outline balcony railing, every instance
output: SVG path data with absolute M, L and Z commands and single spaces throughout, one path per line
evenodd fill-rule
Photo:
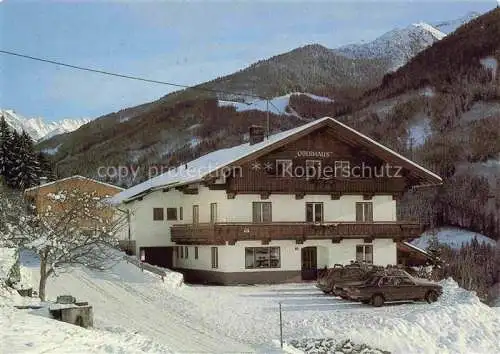
M 227 243 L 232 244 L 238 241 L 255 240 L 266 242 L 273 240 L 295 240 L 299 242 L 309 239 L 331 239 L 333 242 L 348 238 L 363 238 L 367 239 L 382 238 L 390 238 L 398 240 L 405 240 L 418 237 L 421 232 L 421 224 L 409 222 L 372 222 L 368 223 L 348 222 L 327 222 L 318 224 L 301 222 L 272 222 L 270 223 L 218 223 L 180 224 L 171 226 L 171 235 L 172 241 L 183 244 L 223 244 Z

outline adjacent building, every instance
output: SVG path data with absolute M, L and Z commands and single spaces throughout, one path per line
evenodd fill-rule
M 421 233 L 421 226 L 412 220 L 397 220 L 397 201 L 408 188 L 420 185 L 439 185 L 443 181 L 437 175 L 340 122 L 334 119 L 326 117 L 287 131 L 266 137 L 263 128 L 250 127 L 249 143 L 212 152 L 117 194 L 113 199 L 115 203 L 130 212 L 130 238 L 140 259 L 153 264 L 176 269 L 184 273 L 186 281 L 219 283 L 223 284 L 297 281 L 315 279 L 317 269 L 338 264 L 347 264 L 355 260 L 381 265 L 397 264 L 397 244 L 416 237 Z
M 78 175 L 69 177 L 46 183 L 43 178 L 40 185 L 24 190 L 24 198 L 31 204 L 33 212 L 45 217 L 48 215 L 55 218 L 64 218 L 67 214 L 69 209 L 74 208 L 85 208 L 85 200 L 95 199 L 104 200 L 112 197 L 123 190 L 122 188 L 96 180 Z M 111 207 L 106 205 L 105 207 L 92 211 L 94 218 L 113 218 L 117 211 Z M 91 218 L 79 220 L 78 224 L 84 227 L 93 228 Z M 95 206 L 95 202 L 90 204 Z

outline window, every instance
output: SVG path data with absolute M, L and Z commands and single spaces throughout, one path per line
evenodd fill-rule
M 193 224 L 198 224 L 199 222 L 199 206 L 197 205 L 193 205 L 192 214 L 192 218 Z
M 402 286 L 406 286 L 415 285 L 413 281 L 409 278 L 405 277 L 399 277 L 399 285 Z
M 164 220 L 164 212 L 163 208 L 153 208 L 153 220 L 155 221 L 159 221 Z
M 321 176 L 321 161 L 319 160 L 306 160 L 305 166 L 306 168 L 305 173 L 306 171 L 306 177 L 309 178 L 320 178 Z
M 184 258 L 184 255 L 183 248 L 184 247 L 180 246 L 180 258 Z
M 365 262 L 371 264 L 373 263 L 373 246 L 371 245 L 357 245 L 356 248 L 356 261 L 359 262 Z
M 217 203 L 211 203 L 210 206 L 210 222 L 212 223 L 216 223 L 217 221 Z
M 269 202 L 253 202 L 253 221 L 254 223 L 258 223 L 271 222 L 272 220 L 272 204 Z
M 167 220 L 177 220 L 177 208 L 167 208 Z
M 288 176 L 292 176 L 292 160 L 276 160 L 276 172 L 277 176 L 282 176 L 280 177 Z
M 347 178 L 351 177 L 350 161 L 335 161 L 334 167 L 335 171 L 334 176 L 336 177 L 340 177 Z
M 179 220 L 183 220 L 183 207 L 180 207 L 179 210 Z
M 323 203 L 306 203 L 306 222 L 322 222 L 323 220 Z
M 196 245 L 194 250 L 195 254 L 195 259 L 198 259 L 198 248 Z
M 215 269 L 218 268 L 218 248 L 216 247 L 211 247 L 211 267 Z
M 373 203 L 371 202 L 360 202 L 356 203 L 356 221 L 359 222 L 372 222 L 373 220 Z
M 280 247 L 246 247 L 245 250 L 245 269 L 268 268 L 280 268 Z
M 187 259 L 188 257 L 188 246 L 185 246 L 184 256 L 186 257 L 183 257 Z
M 175 249 L 176 251 L 176 258 L 179 258 L 180 256 L 180 247 L 178 246 L 177 245 Z

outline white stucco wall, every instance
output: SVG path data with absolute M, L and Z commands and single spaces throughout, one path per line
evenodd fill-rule
M 362 195 L 344 195 L 338 200 L 332 200 L 329 195 L 306 195 L 303 199 L 295 200 L 295 195 L 271 194 L 268 199 L 262 200 L 259 194 L 242 194 L 236 195 L 235 199 L 228 199 L 224 190 L 211 190 L 206 187 L 200 187 L 197 195 L 182 195 L 178 200 L 180 192 L 174 191 L 166 193 L 157 192 L 153 194 L 163 194 L 165 199 L 178 201 L 177 206 L 183 206 L 184 214 L 184 220 L 178 223 L 192 223 L 192 205 L 199 205 L 199 219 L 201 223 L 210 221 L 210 203 L 217 203 L 218 215 L 218 222 L 252 222 L 252 202 L 272 202 L 272 219 L 277 222 L 298 221 L 305 221 L 305 203 L 310 202 L 322 202 L 324 210 L 324 221 L 355 221 L 355 203 L 364 201 Z M 391 195 L 377 195 L 370 200 L 373 204 L 374 221 L 396 221 L 396 204 Z M 171 193 L 175 195 L 174 199 L 170 197 Z M 142 203 L 146 202 L 145 198 Z
M 167 214 L 166 207 L 179 208 L 184 193 L 174 190 L 165 193 L 158 191 L 144 196 L 143 200 L 137 200 L 121 207 L 129 209 L 130 213 L 130 221 L 131 239 L 136 241 L 137 253 L 140 247 L 165 246 L 169 246 L 173 245 L 170 236 L 170 226 L 179 222 L 179 220 L 167 220 Z M 164 208 L 164 220 L 153 220 L 153 208 Z
M 198 246 L 199 258 L 195 260 L 195 246 L 189 246 L 189 258 L 175 258 L 175 266 L 181 268 L 227 272 L 277 271 L 301 270 L 301 251 L 302 247 L 317 246 L 317 268 L 331 267 L 335 264 L 348 264 L 356 258 L 356 245 L 360 245 L 365 244 L 362 239 L 351 239 L 349 240 L 342 240 L 339 244 L 334 244 L 329 240 L 307 240 L 302 244 L 298 244 L 293 240 L 272 241 L 267 245 L 262 245 L 260 241 L 244 241 L 238 242 L 234 245 L 217 246 L 218 250 L 218 263 L 219 267 L 215 269 L 211 269 L 211 246 Z M 245 269 L 245 247 L 280 247 L 280 268 L 258 269 Z M 371 244 L 373 247 L 374 264 L 385 266 L 389 264 L 396 264 L 396 244 L 390 239 L 376 239 Z
M 281 222 L 306 221 L 305 206 L 307 202 L 323 202 L 324 222 L 347 221 L 355 221 L 355 203 L 364 201 L 362 195 L 344 195 L 338 200 L 332 200 L 329 195 L 307 195 L 302 199 L 297 200 L 294 195 L 271 194 L 268 199 L 262 201 L 259 194 L 244 194 L 236 195 L 235 199 L 228 199 L 224 190 L 211 190 L 200 185 L 198 194 L 185 194 L 174 189 L 167 192 L 157 191 L 147 195 L 141 200 L 137 200 L 121 207 L 128 208 L 131 212 L 131 238 L 136 241 L 137 249 L 141 247 L 162 246 L 171 246 L 170 226 L 174 224 L 187 223 L 192 223 L 192 213 L 193 205 L 199 205 L 199 223 L 205 223 L 210 221 L 210 203 L 217 203 L 217 222 L 252 222 L 252 202 L 272 202 L 272 221 Z M 391 195 L 377 195 L 372 198 L 374 221 L 396 221 L 396 204 Z M 318 250 L 318 258 L 322 263 L 329 259 L 339 259 L 338 263 L 354 259 L 354 246 L 344 251 L 325 246 Z M 164 221 L 153 221 L 153 211 L 155 207 L 164 208 Z M 167 220 L 166 208 L 177 208 L 178 220 Z M 180 220 L 179 207 L 183 207 L 183 220 Z M 342 242 L 352 243 L 354 240 L 343 240 Z M 330 240 L 323 240 L 328 244 Z

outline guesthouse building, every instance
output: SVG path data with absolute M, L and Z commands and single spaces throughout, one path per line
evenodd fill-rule
M 142 261 L 182 271 L 186 281 L 227 284 L 281 282 L 315 279 L 318 269 L 339 264 L 347 264 L 356 260 L 383 266 L 397 263 L 397 244 L 419 236 L 422 226 L 414 221 L 397 219 L 397 200 L 410 188 L 420 185 L 439 185 L 443 181 L 437 175 L 335 119 L 326 117 L 293 129 L 266 137 L 263 128 L 255 126 L 250 128 L 248 143 L 212 152 L 117 194 L 114 198 L 115 204 L 130 211 L 130 239 L 138 256 Z

